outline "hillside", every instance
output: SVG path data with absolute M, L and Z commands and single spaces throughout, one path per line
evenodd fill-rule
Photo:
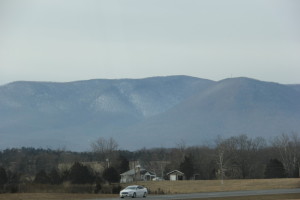
M 122 148 L 134 149 L 144 147 L 173 146 L 181 140 L 185 140 L 187 144 L 194 145 L 212 142 L 217 135 L 228 135 L 246 134 L 253 136 L 273 137 L 284 132 L 300 132 L 300 96 L 299 85 L 284 85 L 276 83 L 265 82 L 247 78 L 239 78 L 227 79 L 216 82 L 199 78 L 184 76 L 172 76 L 168 77 L 157 77 L 142 79 L 130 79 L 108 80 L 103 79 L 72 82 L 66 83 L 36 82 L 16 82 L 0 86 L 0 148 L 25 146 L 58 148 L 63 147 L 73 150 L 89 150 L 89 144 L 99 137 L 114 137 L 119 143 Z
M 247 134 L 251 137 L 274 137 L 284 133 L 299 132 L 300 128 L 300 93 L 289 86 L 274 83 L 264 82 L 246 78 L 236 78 L 232 79 L 227 79 L 217 82 L 203 92 L 197 93 L 169 110 L 146 121 L 127 131 L 133 137 L 137 137 L 142 134 L 151 136 L 147 143 L 154 144 L 158 146 L 171 146 L 182 140 L 191 145 L 212 144 L 214 139 L 219 135 L 228 136 L 243 134 Z
M 119 131 L 130 125 L 136 124 L 150 117 L 163 112 L 167 110 L 193 94 L 204 89 L 213 83 L 212 81 L 191 77 L 181 76 L 171 76 L 169 77 L 156 77 L 143 79 L 97 80 L 93 80 L 64 83 L 34 82 L 15 82 L 0 87 L 0 131 L 1 137 L 0 148 L 4 148 L 17 146 L 52 147 L 52 148 L 63 147 L 71 148 L 73 150 L 83 150 L 89 148 L 90 142 L 101 136 L 108 137 L 112 132 Z

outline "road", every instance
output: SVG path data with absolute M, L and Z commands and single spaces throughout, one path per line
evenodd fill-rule
M 278 189 L 274 190 L 263 190 L 247 191 L 243 191 L 223 192 L 219 192 L 199 193 L 186 194 L 168 195 L 150 195 L 145 199 L 158 200 L 164 200 L 193 199 L 200 198 L 219 197 L 225 197 L 244 196 L 261 195 L 278 194 L 282 194 L 299 193 L 300 195 L 300 189 Z M 110 198 L 108 199 L 99 199 L 100 200 L 120 200 L 120 198 Z M 93 200 L 97 200 L 97 199 L 93 199 Z M 142 199 L 144 198 L 139 198 Z

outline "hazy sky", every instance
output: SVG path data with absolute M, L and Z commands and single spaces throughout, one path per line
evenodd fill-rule
M 21 80 L 44 81 L 57 81 L 61 82 L 99 78 L 140 78 L 154 76 L 179 75 L 188 75 L 215 80 L 219 80 L 230 77 L 245 76 L 267 81 L 273 81 L 283 83 L 300 83 L 300 0 L 295 0 L 0 0 L 0 84 Z

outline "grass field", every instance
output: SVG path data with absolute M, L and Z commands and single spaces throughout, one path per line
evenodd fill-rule
M 0 194 L 0 200 L 79 200 L 90 199 L 103 198 L 107 198 L 111 197 L 114 198 L 118 195 L 113 195 L 81 194 L 65 194 L 45 193 L 23 193 L 19 194 Z M 194 200 L 299 200 L 300 198 L 300 194 L 286 194 L 282 195 L 263 195 L 259 196 L 237 197 L 233 197 L 215 198 L 211 198 L 191 199 Z
M 130 183 L 133 184 L 138 184 L 143 185 L 150 189 L 152 194 L 161 194 L 166 193 L 170 194 L 183 193 L 214 192 L 221 191 L 253 190 L 273 189 L 288 188 L 300 188 L 300 179 L 294 178 L 296 179 L 262 179 L 240 180 L 225 180 L 223 185 L 219 180 L 213 180 L 185 181 L 160 181 L 142 182 Z M 117 197 L 117 194 L 81 194 L 59 193 L 20 193 L 16 194 L 0 194 L 0 200 L 76 200 L 91 199 L 113 197 Z M 209 200 L 275 200 L 296 199 L 300 199 L 300 194 L 286 194 L 284 195 L 266 195 L 260 196 L 238 197 L 214 198 L 209 198 Z M 123 185 L 124 187 L 127 185 Z
M 276 194 L 278 195 L 263 195 L 255 196 L 237 197 L 231 197 L 213 198 L 209 198 L 193 199 L 189 199 L 192 200 L 300 200 L 300 194 L 286 194 L 280 195 Z
M 188 193 L 209 192 L 233 191 L 244 190 L 256 190 L 273 189 L 296 188 L 300 188 L 300 178 L 295 178 L 291 179 L 285 178 L 287 179 L 251 179 L 241 180 L 243 179 L 235 180 L 224 180 L 224 185 L 218 180 L 208 180 L 186 181 L 166 181 L 138 182 L 137 184 L 143 185 L 149 189 L 151 193 L 166 194 Z
M 58 193 L 19 193 L 17 194 L 0 194 L 0 200 L 76 200 L 91 199 L 104 198 L 115 197 L 118 195 L 114 194 L 78 194 Z

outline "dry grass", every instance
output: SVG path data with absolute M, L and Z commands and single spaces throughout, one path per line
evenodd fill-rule
M 21 193 L 19 194 L 0 194 L 0 200 L 74 200 L 93 199 L 110 198 L 114 198 L 117 196 L 115 195 L 110 195 L 88 194 L 68 194 L 46 193 Z M 256 196 L 236 197 L 232 197 L 210 198 L 203 198 L 197 200 L 300 200 L 300 194 L 284 194 L 280 195 L 276 194 L 278 195 L 264 195 Z M 192 200 L 196 200 L 198 199 L 194 199 Z
M 103 198 L 116 197 L 116 194 L 75 194 L 57 193 L 20 193 L 16 194 L 0 194 L 0 200 L 73 200 L 92 199 Z
M 300 179 L 296 178 L 294 179 L 262 179 L 240 180 L 225 180 L 223 185 L 219 180 L 210 180 L 188 181 L 156 181 L 144 182 L 130 183 L 133 184 L 138 184 L 146 186 L 150 190 L 152 194 L 157 193 L 167 193 L 171 194 L 182 193 L 214 192 L 223 191 L 254 190 L 272 189 L 295 188 L 300 188 Z M 16 194 L 0 194 L 0 200 L 69 200 L 96 199 L 112 197 L 116 197 L 116 194 L 82 194 L 60 193 L 20 193 Z M 277 200 L 296 199 L 300 200 L 300 194 L 285 194 L 283 195 L 265 195 L 261 196 L 239 197 L 211 198 L 209 200 L 264 200 Z M 123 185 L 124 188 L 127 185 Z
M 193 200 L 300 200 L 300 194 L 277 194 L 275 195 L 264 195 L 254 196 L 236 197 L 228 197 L 214 198 L 210 198 L 192 199 Z
M 300 179 L 296 178 L 290 179 L 260 179 L 238 180 L 224 180 L 224 185 L 218 180 L 208 180 L 186 181 L 163 181 L 141 182 L 136 183 L 143 185 L 149 189 L 153 193 L 162 193 L 158 191 L 163 191 L 163 193 L 174 194 L 179 193 L 187 193 L 210 192 L 232 191 L 245 190 L 255 190 L 289 188 L 300 188 Z

